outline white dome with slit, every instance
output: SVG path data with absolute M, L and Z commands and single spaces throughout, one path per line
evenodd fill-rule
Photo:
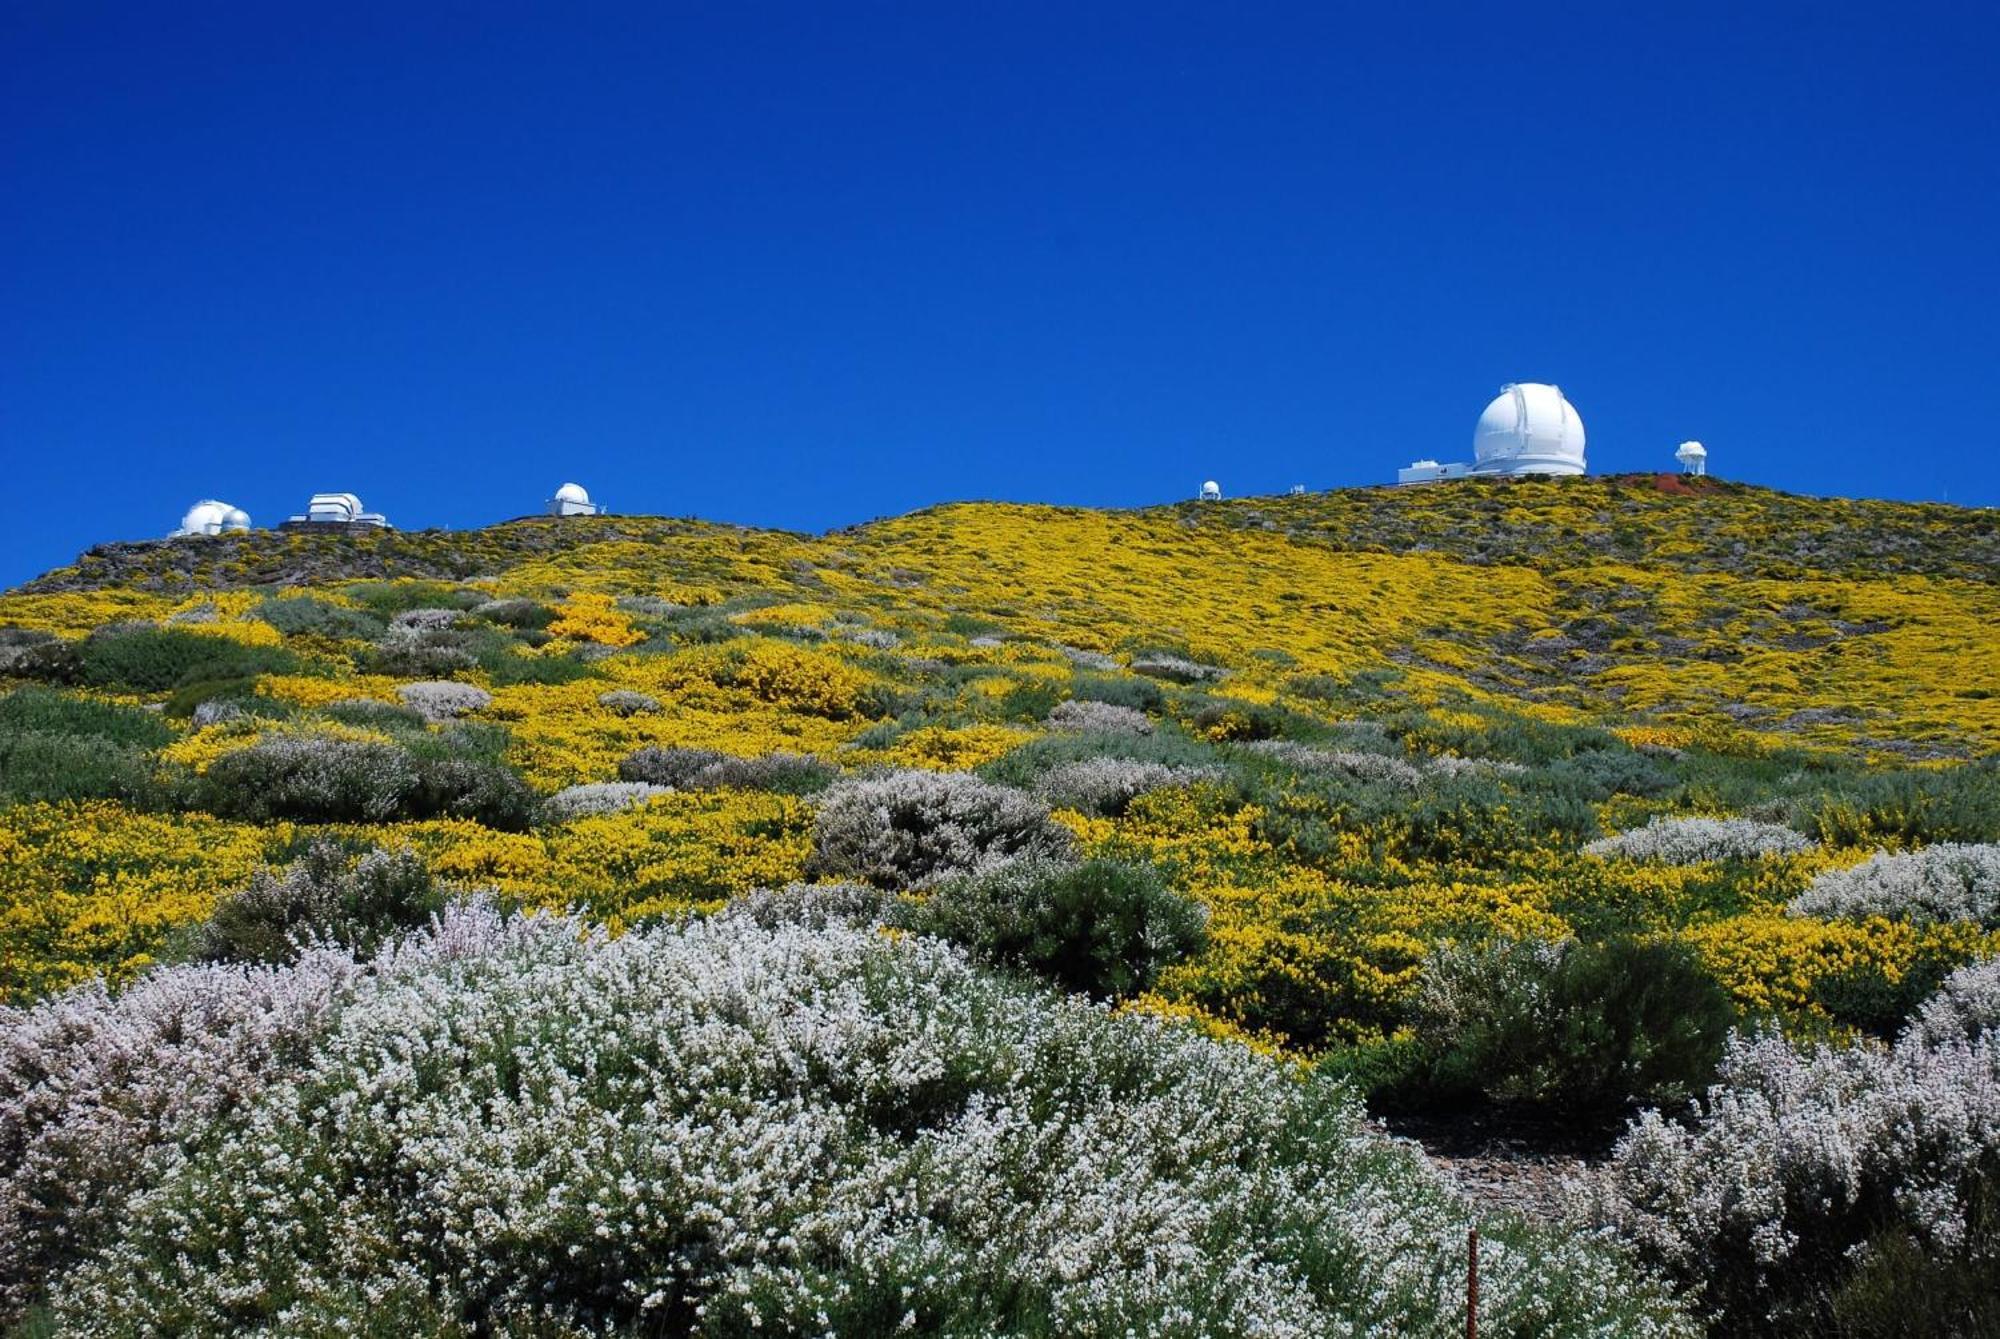
M 1579 414 L 1556 386 L 1539 383 L 1516 383 L 1505 386 L 1480 415 L 1474 434 L 1475 472 L 1482 474 L 1536 474 L 1577 475 L 1585 472 L 1585 430 Z

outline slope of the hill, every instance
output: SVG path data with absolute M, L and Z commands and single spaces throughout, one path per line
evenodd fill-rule
M 927 1176 L 937 1122 L 976 1142 L 1018 1088 L 1046 1127 L 1190 1109 L 1167 1072 L 1190 1063 L 1129 1018 L 1088 1023 L 1090 1052 L 1117 1075 L 1117 1102 L 986 1051 L 973 1000 L 1017 1010 L 1024 1056 L 1068 1006 L 1047 985 L 1247 1044 L 1247 1091 L 1286 1095 L 1295 1062 L 1349 1078 L 1383 1109 L 1452 1119 L 1463 1106 L 1585 1126 L 1601 1141 L 1636 1103 L 1682 1103 L 1712 1078 L 1794 1066 L 1775 1034 L 1724 1063 L 1730 1026 L 1774 1024 L 1794 1038 L 1833 1039 L 1826 1065 L 1880 1063 L 1857 1036 L 1890 1036 L 1952 972 L 2000 953 L 2000 531 L 1990 513 L 1843 501 L 1652 476 L 1357 491 L 1117 512 L 979 503 L 945 506 L 819 536 L 642 517 L 518 520 L 475 532 L 257 534 L 105 547 L 0 599 L 0 1318 L 54 1304 L 62 1316 L 166 1316 L 195 1304 L 188 1290 L 126 1287 L 170 1257 L 187 1266 L 177 1225 L 290 1232 L 318 1162 L 266 1188 L 277 1213 L 208 1192 L 236 1183 L 210 1171 L 150 1189 L 138 1155 L 101 1151 L 168 1136 L 175 1101 L 202 1093 L 184 1135 L 204 1157 L 264 1148 L 263 1120 L 314 1158 L 372 1159 L 432 1147 L 203 1105 L 266 1083 L 282 1097 L 300 1065 L 339 1068 L 348 1023 L 328 1002 L 408 977 L 435 1020 L 496 1068 L 410 1075 L 423 1099 L 489 1109 L 524 1052 L 506 973 L 543 1018 L 545 1101 L 580 1099 L 578 1121 L 688 1120 L 684 1111 L 631 1112 L 617 1084 L 579 1094 L 568 1079 L 644 1042 L 600 1022 L 566 956 L 723 1048 L 748 999 L 721 972 L 713 1001 L 656 1000 L 626 976 L 839 950 L 865 970 L 854 1008 L 902 1019 L 909 987 L 943 1029 L 906 1073 L 871 1042 L 822 1073 L 814 1021 L 792 1062 L 752 1065 L 745 1102 L 783 1104 L 799 1074 L 884 1178 L 776 1213 L 788 1225 L 851 1193 L 857 1214 Z M 1926 1297 L 1981 1296 L 1985 1149 L 2000 1150 L 2000 1115 L 1950 1105 L 1964 1127 L 1906 1168 L 1907 1149 L 1826 1156 L 1872 1177 L 1839 1222 L 1813 1218 L 1823 1175 L 1799 1171 L 1803 1238 L 1790 1199 L 1742 1240 L 1788 1242 L 1801 1261 L 1774 1333 L 1816 1332 L 1841 1307 L 1899 1313 L 1861 1246 L 1918 1252 Z M 1695 1196 L 1712 1179 L 1655 1130 L 1600 1216 L 1639 1233 L 1724 1330 L 1766 1304 L 1772 1261 L 1730 1255 L 1737 1219 L 1719 1220 Z M 1451 1327 L 1455 1208 L 1391 1218 L 1424 1237 L 1414 1255 L 1313 1190 L 1325 1211 L 1268 1256 L 1338 1268 L 1250 1305 L 1313 1306 L 1387 1289 L 1373 1312 Z M 1017 1288 L 1010 1320 L 1094 1313 L 1048 1270 L 980 1254 L 987 1228 L 925 1209 L 856 1257 L 786 1237 L 786 1258 L 839 1266 L 757 1295 L 802 1307 L 821 1287 L 873 1308 L 884 1262 L 932 1240 L 938 1307 Z M 1509 1333 L 1596 1333 L 1652 1324 L 1655 1302 L 1615 1286 L 1598 1249 L 1502 1235 Z M 233 1009 L 189 1029 L 212 959 L 285 961 L 318 934 L 363 952 L 468 891 L 618 931 L 617 950 L 454 911 L 436 945 L 229 977 Z M 651 1242 L 563 1306 L 564 1324 L 637 1314 L 631 1272 L 705 1261 L 674 1308 L 762 1277 L 764 1247 L 744 1239 Z M 1176 1232 L 1205 1249 L 1195 1291 L 1264 1256 L 1192 1222 L 1264 1221 L 1209 1195 L 1212 1168 L 1176 1165 L 1179 1126 L 1137 1144 L 1141 1187 L 1206 1178 Z M 303 1276 L 297 1297 L 342 1316 L 360 1243 L 465 1235 L 399 1195 Z M 1358 1140 L 1350 1088 L 1319 1136 L 1269 1154 L 1279 1179 L 1347 1149 L 1379 1190 L 1403 1173 Z M 1109 1201 L 1059 1181 L 1064 1155 L 993 1174 L 1048 1204 L 1080 1241 Z M 488 1324 L 504 1290 L 406 1298 L 426 1318 L 416 1333 Z M 773 1019 L 833 1007 L 812 972 L 759 976 L 751 992 Z M 1955 1083 L 1919 1033 L 1872 1085 Z M 538 1218 L 524 1237 L 550 1278 L 586 1230 Z M 70 1149 L 143 1226 L 119 1237 L 104 1186 L 71 1204 Z M 1121 1259 L 1131 1317 L 1183 1306 L 1140 1289 L 1153 1257 Z M 1009 985 L 921 965 L 945 938 Z M 463 1243 L 492 1277 L 524 1282 L 477 1232 Z M 117 1038 L 109 1054 L 160 1054 L 101 1073 L 93 1036 Z

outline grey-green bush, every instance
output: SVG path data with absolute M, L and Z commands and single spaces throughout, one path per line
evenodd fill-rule
M 858 880 L 892 890 L 917 889 L 944 878 L 980 872 L 1022 858 L 1068 858 L 1075 846 L 1069 833 L 1050 819 L 1047 807 L 1024 793 L 961 772 L 901 771 L 839 782 L 822 797 L 815 823 L 811 873 Z
M 328 939 L 366 953 L 392 932 L 422 925 L 443 908 L 446 898 L 423 860 L 413 851 L 374 850 L 358 857 L 335 841 L 316 838 L 283 872 L 261 870 L 246 887 L 219 899 L 208 920 L 193 934 L 193 955 L 215 961 L 276 963 L 293 960 L 304 945 Z

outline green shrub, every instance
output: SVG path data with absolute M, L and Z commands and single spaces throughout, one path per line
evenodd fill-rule
M 225 637 L 197 633 L 177 628 L 158 628 L 141 626 L 91 634 L 80 646 L 81 681 L 89 686 L 138 692 L 160 692 L 196 682 L 250 678 L 258 675 L 296 673 L 301 665 L 296 655 L 281 647 L 248 646 Z
M 1437 951 L 1428 964 L 1413 1022 L 1422 1057 L 1406 1080 L 1380 1095 L 1393 1102 L 1455 1100 L 1470 1096 L 1602 1116 L 1636 1104 L 1660 1105 L 1681 1101 L 1705 1089 L 1712 1080 L 1736 1014 L 1727 994 L 1686 945 L 1614 938 L 1600 943 L 1515 941 Z
M 137 806 L 154 803 L 158 794 L 152 757 L 146 750 L 100 735 L 75 735 L 0 727 L 0 799 L 14 802 L 110 799 Z
M 389 934 L 423 924 L 443 907 L 446 900 L 422 859 L 413 852 L 373 850 L 358 858 L 338 842 L 318 837 L 281 873 L 261 870 L 247 887 L 219 899 L 210 917 L 193 938 L 194 955 L 211 960 L 275 963 L 294 959 L 300 944 L 309 939 L 333 940 L 367 953 Z
M 251 609 L 251 615 L 269 624 L 287 636 L 316 636 L 334 640 L 358 639 L 373 641 L 386 630 L 386 617 L 374 611 L 351 608 L 311 596 L 286 596 L 266 599 Z
M 1044 977 L 1063 989 L 1109 1000 L 1148 990 L 1161 969 L 1200 950 L 1206 942 L 1206 909 L 1168 887 L 1152 866 L 1095 859 L 1082 865 L 1045 861 L 1025 861 L 943 885 L 925 903 L 906 914 L 909 927 L 959 944 L 984 961 Z
M 194 785 L 200 806 L 222 817 L 254 822 L 285 820 L 311 823 L 376 822 L 437 817 L 465 818 L 504 830 L 526 830 L 535 815 L 537 799 L 515 773 L 487 757 L 420 756 L 396 745 L 311 737 L 273 737 L 221 757 Z
M 1811 807 L 1802 826 L 1827 845 L 1853 847 L 1926 845 L 1945 842 L 1980 843 L 2000 841 L 2000 767 L 1989 761 L 1940 769 L 1919 769 L 1862 775 L 1844 782 Z
M 1142 677 L 1125 675 L 1078 675 L 1071 681 L 1071 696 L 1080 700 L 1101 702 L 1156 714 L 1164 708 L 1167 696 L 1157 681 Z
M 156 712 L 59 692 L 41 687 L 27 687 L 0 698 L 0 729 L 99 738 L 141 749 L 156 749 L 170 742 L 176 733 Z
M 416 609 L 446 608 L 464 611 L 474 609 L 488 601 L 487 595 L 480 591 L 436 581 L 382 582 L 354 582 L 340 592 L 361 606 L 385 619 Z

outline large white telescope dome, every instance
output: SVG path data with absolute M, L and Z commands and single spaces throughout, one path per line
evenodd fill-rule
M 198 502 L 185 513 L 180 526 L 174 533 L 174 537 L 201 535 L 216 535 L 232 531 L 247 531 L 250 527 L 250 519 L 244 511 L 227 503 L 211 499 L 205 499 Z
M 1539 383 L 1515 383 L 1505 386 L 1481 414 L 1474 433 L 1475 471 L 1484 474 L 1533 473 L 1567 475 L 1583 474 L 1585 467 L 1585 430 L 1579 415 L 1556 386 Z

